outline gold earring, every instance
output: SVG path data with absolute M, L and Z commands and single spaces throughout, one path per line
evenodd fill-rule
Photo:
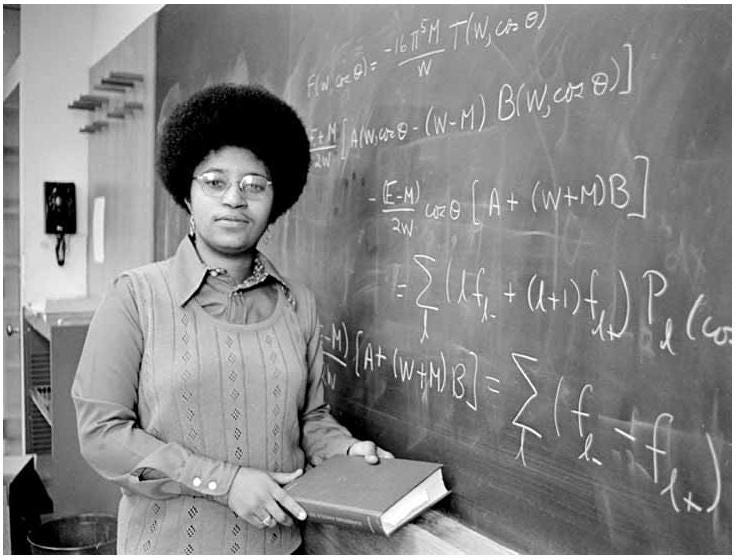
M 189 228 L 189 232 L 188 234 L 190 238 L 194 238 L 196 235 L 196 228 L 194 219 L 193 215 L 190 215 Z

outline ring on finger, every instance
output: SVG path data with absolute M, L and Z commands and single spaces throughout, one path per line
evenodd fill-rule
M 272 517 L 271 515 L 267 515 L 262 521 L 263 524 L 266 525 L 270 525 L 271 521 L 272 521 Z

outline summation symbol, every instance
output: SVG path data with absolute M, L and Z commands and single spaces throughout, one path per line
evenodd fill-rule
M 528 432 L 536 436 L 537 438 L 542 439 L 543 437 L 541 433 L 533 428 L 519 421 L 519 419 L 531 401 L 537 397 L 538 392 L 534 384 L 529 377 L 525 369 L 520 362 L 520 360 L 526 360 L 535 363 L 539 362 L 537 358 L 523 354 L 512 352 L 511 356 L 517 369 L 521 374 L 531 389 L 532 393 L 523 404 L 512 421 L 513 425 L 521 429 L 519 449 L 514 459 L 521 459 L 523 465 L 526 466 L 525 454 L 524 453 L 525 435 Z

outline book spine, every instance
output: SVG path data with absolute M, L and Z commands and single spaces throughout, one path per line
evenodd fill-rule
M 307 513 L 307 521 L 311 521 L 334 524 L 349 528 L 354 528 L 367 530 L 374 534 L 387 535 L 384 531 L 378 514 L 373 514 L 356 510 L 342 509 L 335 508 L 325 504 L 300 502 Z

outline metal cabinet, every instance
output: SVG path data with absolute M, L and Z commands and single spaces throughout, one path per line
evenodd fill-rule
M 71 388 L 88 329 L 89 315 L 67 315 L 44 316 L 24 311 L 24 361 L 25 453 L 50 454 L 48 490 L 54 503 L 54 512 L 72 514 L 88 512 L 116 513 L 120 494 L 118 486 L 104 479 L 92 469 L 82 457 L 79 448 L 74 405 L 70 395 Z

